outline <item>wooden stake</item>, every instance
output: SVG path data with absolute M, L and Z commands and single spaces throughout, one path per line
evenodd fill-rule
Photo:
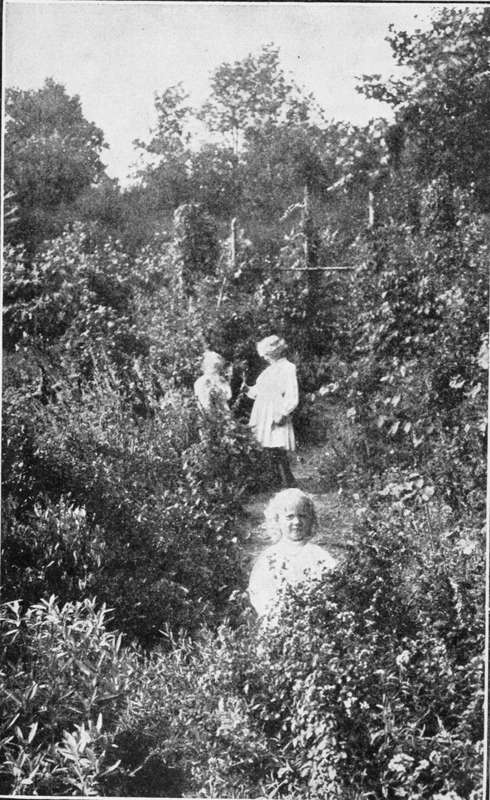
M 286 271 L 298 271 L 309 272 L 326 271 L 324 272 L 333 271 L 349 271 L 355 269 L 355 267 L 349 266 L 340 266 L 338 267 L 279 267 L 279 270 Z
M 231 220 L 231 252 L 230 265 L 234 272 L 236 268 L 236 224 L 237 220 L 236 217 Z
M 234 273 L 236 269 L 236 225 L 237 221 L 236 217 L 231 220 L 230 247 L 230 262 L 229 267 Z M 227 273 L 225 272 L 221 286 L 217 302 L 217 308 L 219 309 L 223 299 L 224 291 L 227 279 Z
M 374 226 L 374 196 L 372 191 L 369 191 L 368 196 L 368 227 L 371 228 Z

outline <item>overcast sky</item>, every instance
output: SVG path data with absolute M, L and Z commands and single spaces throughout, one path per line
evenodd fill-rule
M 4 5 L 4 85 L 30 89 L 38 88 L 49 75 L 65 86 L 68 93 L 80 95 L 85 116 L 101 128 L 111 149 L 103 154 L 110 175 L 124 182 L 136 155 L 131 142 L 136 138 L 146 139 L 154 120 L 154 93 L 181 81 L 197 106 L 208 96 L 210 74 L 222 62 L 240 59 L 271 41 L 280 48 L 282 66 L 309 92 L 313 92 L 329 117 L 360 123 L 388 113 L 385 106 L 366 100 L 355 91 L 356 76 L 377 72 L 387 75 L 395 70 L 390 48 L 385 39 L 390 21 L 403 30 L 425 27 L 441 3 L 275 3 L 93 2 L 63 1 L 28 3 L 11 0 Z

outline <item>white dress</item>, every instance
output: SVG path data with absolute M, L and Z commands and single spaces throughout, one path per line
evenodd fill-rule
M 298 388 L 295 365 L 283 357 L 274 362 L 263 371 L 258 377 L 255 385 L 248 390 L 247 395 L 255 401 L 252 410 L 249 424 L 253 431 L 255 436 L 262 446 L 268 448 L 282 448 L 288 450 L 295 450 L 295 440 L 292 422 L 289 416 L 298 404 Z M 287 418 L 282 425 L 275 424 L 283 417 Z
M 323 573 L 331 571 L 338 563 L 328 552 L 318 545 L 310 542 L 303 543 L 286 540 L 282 540 L 278 543 L 270 546 L 264 550 L 258 558 L 251 572 L 248 589 L 251 602 L 260 617 L 276 609 L 280 599 L 281 590 L 285 585 L 294 586 L 304 582 L 311 578 L 319 578 Z
M 232 393 L 230 385 L 222 376 L 212 373 L 205 373 L 196 380 L 194 384 L 194 392 L 202 409 L 210 414 L 218 408 L 223 412 L 229 413 L 228 401 L 231 399 Z

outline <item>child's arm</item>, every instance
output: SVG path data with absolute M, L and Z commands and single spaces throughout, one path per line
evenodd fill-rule
M 243 393 L 248 397 L 251 399 L 255 399 L 257 396 L 257 387 L 256 385 L 252 386 L 247 386 L 246 383 L 243 387 Z

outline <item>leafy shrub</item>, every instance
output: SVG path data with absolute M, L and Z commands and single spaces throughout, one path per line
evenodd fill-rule
M 97 383 L 47 405 L 31 403 L 29 419 L 25 419 L 26 408 L 14 402 L 10 405 L 12 430 L 29 429 L 31 458 L 19 458 L 15 450 L 17 439 L 9 436 L 3 456 L 15 467 L 8 482 L 12 503 L 6 507 L 6 555 L 10 560 L 6 573 L 8 597 L 18 598 L 18 591 L 27 591 L 30 601 L 48 596 L 59 580 L 63 599 L 78 599 L 83 586 L 113 608 L 116 626 L 148 644 L 160 636 L 159 632 L 170 620 L 174 628 L 195 629 L 206 619 L 210 625 L 224 612 L 228 595 L 243 582 L 240 549 L 233 523 L 249 481 L 247 476 L 258 453 L 248 431 L 231 421 L 202 423 L 199 439 L 195 400 L 176 391 L 153 403 L 151 417 L 142 419 L 131 414 L 116 388 L 102 375 Z M 86 515 L 80 528 L 65 511 L 66 502 Z M 26 536 L 39 546 L 26 553 Z M 33 565 L 30 572 L 21 573 L 27 565 Z
M 352 457 L 362 471 L 377 472 L 393 467 L 415 470 L 429 467 L 432 474 L 445 489 L 447 501 L 461 509 L 477 500 L 481 507 L 485 488 L 482 465 L 485 446 L 486 400 L 486 378 L 480 354 L 486 332 L 487 296 L 486 274 L 487 248 L 482 221 L 473 212 L 470 198 L 455 190 L 449 192 L 443 180 L 430 184 L 422 194 L 420 226 L 414 230 L 403 216 L 381 220 L 369 243 L 369 256 L 358 269 L 353 290 L 354 306 L 359 322 L 352 352 L 352 368 L 347 376 L 342 370 L 332 376 L 346 400 L 348 417 L 357 432 Z M 451 218 L 437 216 L 434 210 L 443 200 L 451 204 Z M 398 200 L 406 211 L 410 198 L 401 186 Z
M 247 426 L 231 417 L 226 416 L 201 414 L 199 440 L 184 452 L 184 457 L 188 476 L 205 484 L 217 483 L 216 488 L 222 500 L 231 503 L 230 508 L 251 489 L 262 489 L 268 485 L 268 465 L 266 456 L 252 435 L 250 430 Z
M 100 557 L 97 551 L 101 540 L 101 534 L 88 525 L 85 509 L 70 505 L 62 495 L 57 504 L 46 498 L 35 505 L 32 511 L 21 516 L 17 511 L 14 502 L 7 497 L 2 510 L 4 517 L 2 544 L 3 574 L 3 600 L 20 600 L 24 607 L 56 593 L 59 601 L 80 600 L 89 594 L 94 581 L 94 575 L 100 567 Z
M 118 765 L 115 758 L 109 763 L 106 757 L 113 735 L 114 726 L 130 682 L 133 671 L 131 658 L 121 649 L 121 637 L 105 630 L 106 612 L 104 608 L 96 610 L 94 601 L 89 600 L 60 606 L 53 597 L 32 606 L 22 615 L 18 601 L 1 606 L 2 685 L 2 710 L 0 728 L 0 747 L 2 752 L 0 774 L 2 794 L 45 794 L 98 795 L 103 775 Z
M 102 346 L 110 356 L 111 362 L 122 368 L 132 357 L 147 352 L 147 343 L 139 333 L 134 323 L 132 298 L 133 292 L 132 282 L 134 277 L 128 258 L 118 245 L 110 240 L 101 245 L 92 243 L 90 227 L 75 225 L 72 231 L 45 245 L 37 254 L 31 264 L 20 249 L 7 249 L 5 261 L 5 343 L 8 350 L 16 348 L 44 351 L 55 349 L 59 358 L 70 359 L 79 374 L 92 375 L 94 355 Z
M 484 543 L 472 519 L 455 527 L 449 507 L 433 508 L 429 516 L 408 491 L 400 503 L 384 492 L 370 508 L 359 505 L 357 538 L 339 568 L 327 577 L 289 592 L 275 623 L 257 625 L 239 594 L 229 608 L 240 624 L 224 622 L 217 630 L 202 629 L 192 640 L 167 633 L 168 644 L 143 658 L 119 652 L 117 638 L 104 630 L 103 615 L 88 601 L 59 609 L 52 600 L 31 608 L 23 618 L 16 603 L 6 607 L 8 700 L 4 774 L 7 788 L 33 786 L 38 790 L 63 791 L 67 785 L 117 795 L 290 796 L 364 798 L 389 796 L 422 800 L 453 793 L 461 798 L 477 798 L 481 776 L 484 618 L 483 583 Z M 97 686 L 88 703 L 80 698 Z M 103 723 L 93 723 L 102 708 Z M 44 728 L 33 726 L 39 716 Z
M 161 775 L 162 783 L 153 786 L 154 795 L 162 795 L 167 790 L 169 776 L 174 780 L 173 790 L 176 796 L 196 795 L 203 796 L 256 796 L 256 788 L 274 761 L 266 738 L 258 725 L 250 718 L 246 699 L 239 689 L 244 670 L 250 667 L 250 641 L 242 629 L 235 632 L 225 624 L 217 634 L 202 631 L 197 645 L 185 640 L 174 641 L 169 652 L 154 652 L 135 677 L 131 696 L 120 723 L 120 731 L 115 743 L 127 742 L 126 752 L 143 747 L 146 752 L 146 766 L 130 780 L 120 772 L 114 773 L 111 782 L 111 794 L 145 794 L 145 784 L 151 775 Z
M 484 607 L 482 583 L 484 544 L 471 528 L 446 532 L 447 512 L 433 516 L 438 522 L 430 527 L 420 509 L 394 505 L 381 497 L 378 507 L 367 512 L 359 508 L 360 520 L 357 540 L 339 569 L 324 579 L 290 593 L 275 624 L 255 624 L 246 610 L 237 629 L 224 624 L 217 633 L 202 634 L 195 642 L 174 642 L 172 651 L 157 653 L 139 674 L 121 725 L 128 740 L 145 741 L 153 762 L 180 771 L 179 786 L 182 793 L 204 796 L 297 796 L 345 798 L 411 797 L 423 800 L 453 792 L 460 798 L 478 797 L 482 761 Z M 123 793 L 119 775 L 113 776 L 118 792 Z

